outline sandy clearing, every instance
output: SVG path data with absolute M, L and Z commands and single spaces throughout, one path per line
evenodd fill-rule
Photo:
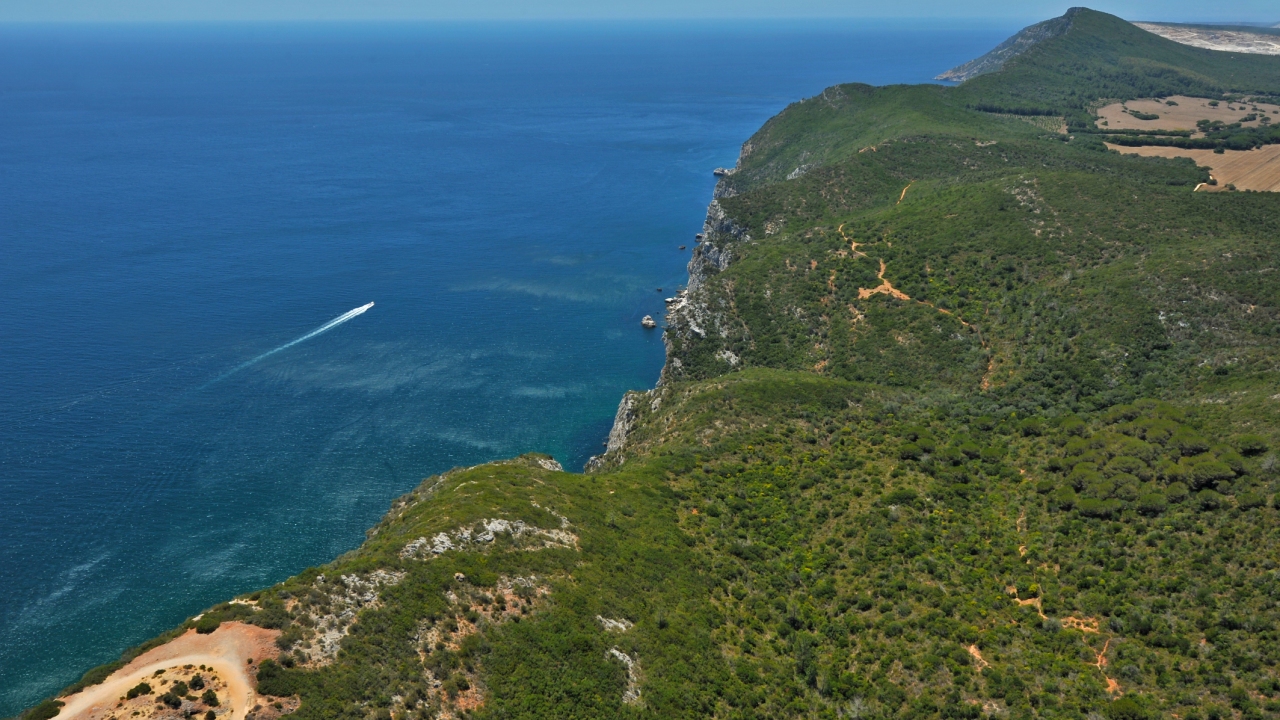
M 1082 618 L 1071 616 L 1062 617 L 1060 621 L 1064 628 L 1079 630 L 1086 633 L 1099 633 L 1099 622 L 1097 618 L 1088 617 Z
M 144 653 L 97 685 L 91 686 L 76 694 L 60 698 L 65 704 L 57 717 L 63 720 L 98 720 L 109 716 L 129 689 L 161 670 L 188 665 L 209 667 L 226 682 L 229 698 L 223 704 L 231 713 L 219 715 L 219 720 L 242 720 L 257 701 L 254 681 L 247 671 L 249 658 L 258 663 L 263 659 L 275 657 L 280 653 L 274 642 L 281 632 L 236 622 L 224 623 L 212 634 L 202 635 L 192 630 L 166 644 Z
M 1233 184 L 1237 189 L 1273 192 L 1280 192 L 1280 145 L 1268 145 L 1258 149 L 1243 151 L 1228 150 L 1218 155 L 1212 151 L 1158 146 L 1129 147 L 1108 144 L 1107 146 L 1124 154 L 1134 154 L 1146 157 L 1189 158 L 1199 165 L 1209 167 L 1213 178 L 1219 182 L 1217 186 L 1206 185 L 1199 188 L 1203 191 L 1222 191 L 1227 184 Z
M 1098 127 L 1106 129 L 1172 130 L 1196 130 L 1196 122 L 1201 119 L 1218 120 L 1228 124 L 1240 121 L 1245 116 L 1254 112 L 1252 108 L 1257 107 L 1260 112 L 1264 111 L 1272 117 L 1272 122 L 1280 122 L 1280 106 L 1266 103 L 1238 103 L 1220 102 L 1217 107 L 1210 106 L 1208 99 L 1183 96 L 1174 96 L 1167 99 L 1179 103 L 1175 106 L 1170 106 L 1162 99 L 1142 99 L 1108 105 L 1098 110 Z M 1145 113 L 1161 115 L 1159 120 L 1141 120 L 1126 112 L 1126 108 Z M 1256 120 L 1242 124 L 1246 127 L 1256 127 L 1260 122 Z
M 1250 32 L 1238 29 L 1200 28 L 1154 23 L 1134 22 L 1134 26 L 1178 43 L 1206 49 L 1254 54 L 1280 55 L 1280 36 L 1259 32 Z

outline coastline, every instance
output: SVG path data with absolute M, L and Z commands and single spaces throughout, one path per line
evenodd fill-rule
M 664 389 L 684 374 L 683 364 L 674 346 L 673 336 L 682 341 L 706 337 L 707 329 L 717 323 L 705 296 L 705 284 L 710 277 L 727 269 L 734 259 L 734 244 L 751 240 L 749 234 L 726 214 L 718 201 L 738 194 L 728 181 L 741 167 L 743 157 L 749 154 L 752 146 L 749 140 L 742 144 L 735 166 L 727 171 L 716 170 L 717 179 L 697 243 L 687 266 L 688 281 L 667 306 L 662 334 L 666 358 L 654 388 L 642 391 L 627 391 L 621 399 L 603 453 L 589 458 L 582 472 L 590 473 L 624 464 L 623 452 L 632 429 L 645 412 L 656 412 L 661 405 Z M 725 361 L 732 367 L 738 367 L 740 359 L 726 351 Z

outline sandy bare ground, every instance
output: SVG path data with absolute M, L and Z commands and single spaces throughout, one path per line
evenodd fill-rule
M 1107 144 L 1110 148 L 1125 154 L 1135 154 L 1148 157 L 1190 158 L 1199 165 L 1209 167 L 1213 178 L 1217 180 L 1217 186 L 1203 185 L 1196 189 L 1203 191 L 1222 191 L 1228 183 L 1234 185 L 1237 189 L 1274 192 L 1280 191 L 1280 145 L 1268 145 L 1258 149 L 1245 151 L 1228 150 L 1219 155 L 1210 150 L 1202 150 L 1155 146 L 1129 147 Z
M 213 634 L 201 635 L 192 630 L 168 643 L 144 653 L 97 685 L 86 688 L 77 694 L 60 698 L 65 704 L 57 717 L 61 720 L 100 720 L 117 716 L 116 712 L 128 690 L 143 681 L 156 685 L 157 672 L 188 666 L 205 666 L 225 683 L 225 697 L 219 692 L 221 704 L 218 720 L 242 720 L 258 701 L 254 681 L 248 670 L 265 658 L 274 658 L 279 652 L 274 643 L 280 632 L 236 622 L 223 623 Z M 154 695 L 129 702 L 155 712 Z M 140 717 L 122 713 L 122 717 Z
M 1265 33 L 1231 29 L 1192 28 L 1183 26 L 1136 22 L 1132 24 L 1142 29 L 1178 43 L 1206 49 L 1255 54 L 1280 55 L 1280 36 Z
M 1170 107 L 1165 101 L 1156 99 L 1142 99 L 1108 105 L 1098 110 L 1098 126 L 1108 129 L 1167 130 L 1196 130 L 1196 122 L 1203 119 L 1212 121 L 1219 120 L 1226 124 L 1238 122 L 1244 117 L 1255 112 L 1265 112 L 1272 118 L 1271 122 L 1280 122 L 1280 106 L 1264 103 L 1236 103 L 1220 102 L 1217 107 L 1210 106 L 1207 99 L 1181 96 L 1167 98 L 1179 104 Z M 1126 108 L 1144 113 L 1161 115 L 1158 120 L 1141 120 L 1126 112 Z M 1245 127 L 1259 126 L 1259 120 L 1242 123 Z

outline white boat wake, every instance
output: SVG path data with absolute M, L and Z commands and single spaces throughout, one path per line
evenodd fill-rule
M 329 321 L 317 328 L 287 343 L 253 358 L 220 375 L 205 386 L 211 385 L 227 378 L 273 355 L 312 338 L 348 321 L 364 313 L 374 306 L 374 301 L 351 310 Z

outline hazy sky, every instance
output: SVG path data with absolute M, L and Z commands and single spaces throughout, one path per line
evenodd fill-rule
M 760 18 L 866 17 L 1003 19 L 1033 21 L 1059 15 L 1073 3 L 1047 0 L 757 0 L 0 0 L 0 21 L 211 21 L 508 19 Z M 1095 0 L 1088 5 L 1130 19 L 1182 21 L 1227 21 L 1280 22 L 1280 2 L 1273 0 Z

